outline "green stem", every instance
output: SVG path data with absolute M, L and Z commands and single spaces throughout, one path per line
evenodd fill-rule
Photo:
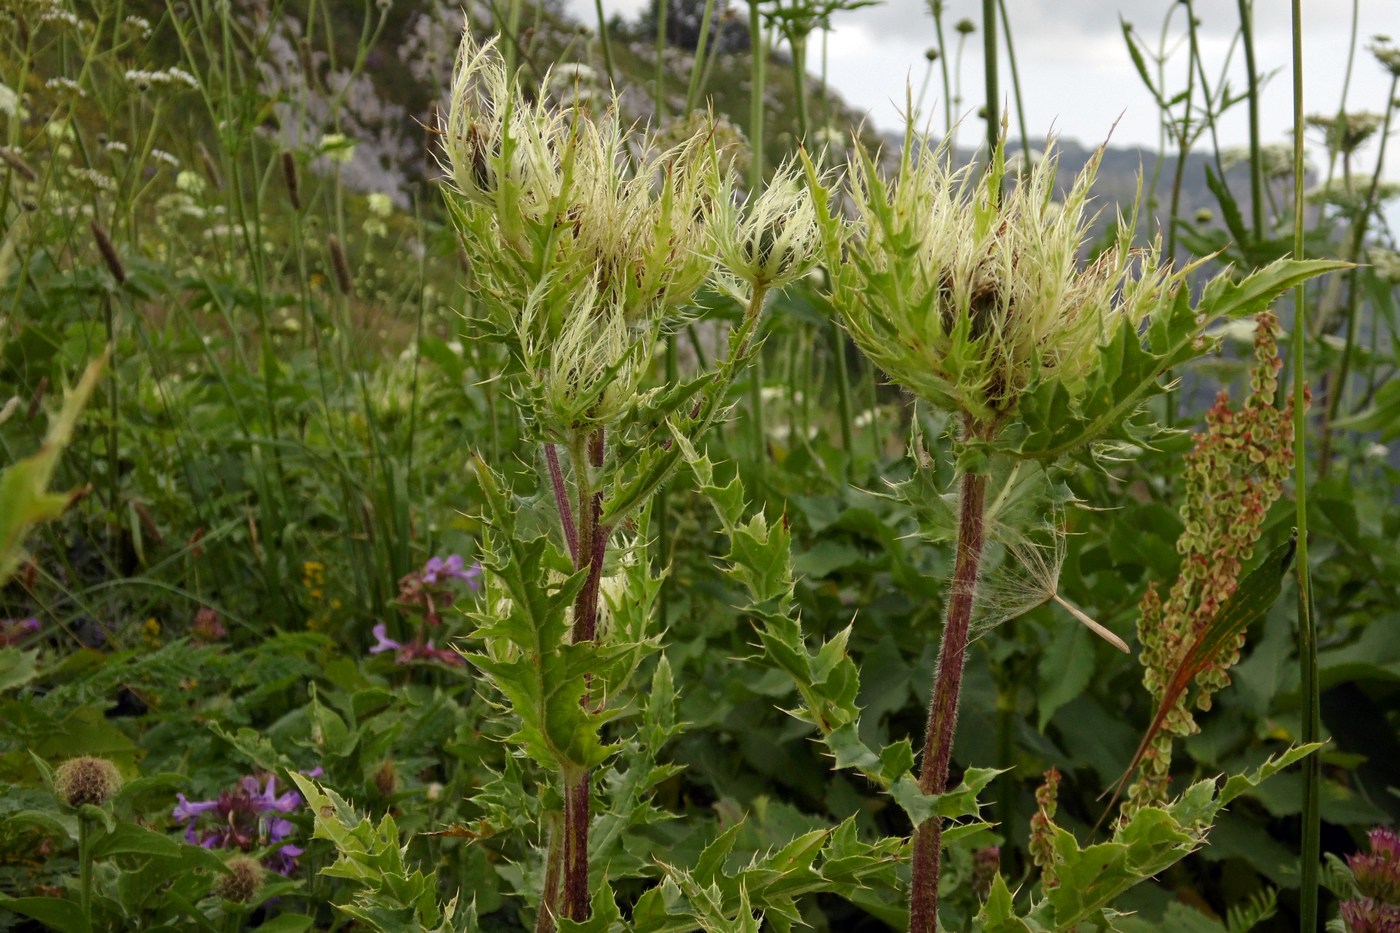
M 1023 160 L 1029 160 L 1029 139 L 1023 99 L 1020 88 L 1019 73 L 1014 50 L 1013 38 L 1004 0 L 997 0 L 1003 34 L 1005 41 L 1016 109 L 1018 126 L 1022 144 Z
M 656 67 L 654 93 L 654 126 L 660 129 L 665 111 L 664 94 L 665 85 L 664 54 L 666 46 L 667 17 L 669 9 L 669 0 L 655 0 L 657 7 L 657 26 L 655 40 Z
M 1332 423 L 1338 416 L 1351 368 L 1357 336 L 1362 291 L 1361 270 L 1360 265 L 1348 272 L 1347 320 L 1346 340 L 1336 376 L 1331 382 L 1323 432 L 1322 454 L 1320 468 L 1324 476 L 1329 464 Z M 1377 210 L 1379 187 L 1384 169 L 1387 143 L 1395 107 L 1387 107 L 1379 136 L 1380 141 L 1375 170 L 1359 215 L 1353 223 L 1349 254 L 1343 257 L 1353 262 L 1360 262 L 1371 215 Z M 1393 100 L 1400 85 L 1400 75 L 1392 79 L 1386 100 Z
M 1253 38 L 1252 0 L 1238 0 L 1244 54 L 1246 63 L 1248 91 L 1249 142 L 1251 193 L 1251 216 L 1255 240 L 1262 240 L 1264 227 L 1264 206 L 1262 156 L 1259 125 L 1259 98 L 1258 75 Z
M 934 21 L 943 89 L 943 99 L 945 114 L 945 137 L 951 139 L 954 127 L 953 116 L 953 90 L 949 72 L 948 59 L 942 21 L 943 3 L 939 0 L 930 0 L 930 12 Z
M 1000 140 L 1001 128 L 997 57 L 997 0 L 983 0 L 983 10 L 984 34 L 983 38 L 985 62 L 984 71 L 986 101 L 985 105 L 986 117 L 986 134 L 989 161 Z
M 750 138 L 751 154 L 748 180 L 750 196 L 756 198 L 762 186 L 765 171 L 763 134 L 764 130 L 764 118 L 763 103 L 766 77 L 765 66 L 767 55 L 758 2 L 752 0 L 749 4 L 750 49 L 751 53 Z M 761 358 L 756 360 L 752 368 L 749 397 L 749 423 L 754 454 L 754 480 L 761 489 L 766 458 L 762 398 L 763 371 Z M 755 296 L 761 308 L 762 292 Z M 755 313 L 752 302 L 749 314 Z
M 702 19 L 686 97 L 686 116 L 695 108 L 699 92 L 701 76 L 714 8 L 714 0 L 706 0 Z
M 976 585 L 984 541 L 984 509 L 987 475 L 968 473 L 963 476 L 955 563 L 946 623 L 942 637 L 936 677 L 930 701 L 929 716 L 919 778 L 920 791 L 926 795 L 941 794 L 946 790 L 962 675 L 965 664 Z M 942 828 L 941 817 L 933 816 L 914 830 L 910 933 L 936 933 Z
M 1294 463 L 1298 546 L 1295 564 L 1297 581 L 1298 651 L 1300 660 L 1303 707 L 1302 742 L 1316 742 L 1320 733 L 1320 698 L 1317 664 L 1316 621 L 1314 617 L 1308 555 L 1305 390 L 1305 290 L 1301 284 L 1295 291 L 1295 319 L 1293 323 Z M 1321 758 L 1316 753 L 1305 758 L 1302 815 L 1300 930 L 1310 933 L 1317 930 L 1320 845 L 1320 808 Z M 1295 260 L 1304 256 L 1304 161 L 1302 130 L 1304 122 L 1301 0 L 1291 0 L 1293 74 L 1294 136 L 1294 209 L 1293 250 Z
M 668 488 L 664 485 L 656 492 L 657 535 L 653 546 L 652 557 L 656 565 L 664 568 L 668 565 L 671 547 L 671 518 Z M 677 384 L 679 377 L 677 335 L 673 332 L 666 335 L 665 365 L 666 383 L 670 387 Z M 657 599 L 657 615 L 664 629 L 668 617 L 669 573 L 663 577 Z
M 91 929 L 91 899 L 92 877 L 91 839 L 91 822 L 87 816 L 80 813 L 78 819 L 78 849 L 80 877 L 80 909 L 87 928 Z
M 847 363 L 846 340 L 840 324 L 834 319 L 828 324 L 836 376 L 838 399 L 838 411 L 843 449 L 847 455 L 845 473 L 847 482 L 851 482 L 855 456 L 852 395 L 851 390 L 851 382 Z
M 791 64 L 793 75 L 794 100 L 799 142 L 805 142 L 808 132 L 808 115 L 807 108 L 805 54 L 806 48 L 806 34 L 794 31 L 788 34 L 791 51 Z
M 749 26 L 750 36 L 751 64 L 750 126 L 749 140 L 751 151 L 749 170 L 749 187 L 751 192 L 756 192 L 760 189 L 765 170 L 763 137 L 764 123 L 763 101 L 765 86 L 765 64 L 767 50 L 765 46 L 758 3 L 751 1 Z
M 607 25 L 603 8 L 602 0 L 595 0 L 595 5 L 598 21 L 599 36 L 605 71 L 611 84 L 615 85 L 617 81 Z
M 557 915 L 561 886 L 563 855 L 563 844 L 561 826 L 556 813 L 551 820 L 550 834 L 546 857 L 546 866 L 542 901 L 535 928 L 535 933 L 554 933 L 557 926 Z

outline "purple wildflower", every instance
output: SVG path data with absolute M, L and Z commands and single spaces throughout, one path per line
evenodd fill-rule
M 1369 832 L 1371 854 L 1356 853 L 1348 857 L 1347 862 L 1353 874 L 1357 892 L 1362 896 L 1342 902 L 1341 916 L 1348 933 L 1386 933 L 1400 929 L 1400 838 L 1393 829 L 1378 827 Z
M 277 814 L 292 812 L 302 805 L 302 797 L 293 790 L 278 795 L 275 776 L 269 775 L 263 784 L 254 775 L 241 778 L 236 789 L 222 792 L 215 800 L 190 801 L 182 794 L 176 794 L 179 802 L 172 812 L 173 819 L 186 822 L 185 837 L 188 842 L 211 849 L 236 849 L 246 852 L 269 846 L 278 848 L 265 859 L 266 867 L 285 875 L 296 869 L 296 859 L 304 850 L 287 841 L 295 830 L 294 824 Z M 213 819 L 200 825 L 202 815 L 213 814 Z
M 5 647 L 18 645 L 40 630 L 40 624 L 36 616 L 21 620 L 0 620 L 0 647 Z
M 445 558 L 434 556 L 428 560 L 420 574 L 422 582 L 429 585 L 437 585 L 440 580 L 453 579 L 460 580 L 468 583 L 471 589 L 476 590 L 478 586 L 477 579 L 481 573 L 480 563 L 474 563 L 471 568 L 465 568 L 464 558 L 458 554 L 452 554 Z
M 1342 902 L 1341 908 L 1341 918 L 1347 933 L 1393 933 L 1400 928 L 1400 908 L 1392 904 L 1387 904 L 1372 898 L 1363 897 Z
M 460 665 L 463 659 L 453 650 L 436 648 L 432 641 L 415 641 L 408 644 L 404 644 L 387 637 L 387 626 L 383 622 L 373 627 L 372 631 L 377 641 L 369 650 L 369 654 L 377 654 L 393 650 L 397 652 L 396 660 L 397 664 L 406 664 L 419 660 L 436 660 L 449 665 Z
M 387 637 L 387 626 L 384 622 L 372 627 L 372 633 L 376 639 L 376 644 L 369 649 L 369 654 L 377 654 L 392 650 L 402 650 L 403 644 Z

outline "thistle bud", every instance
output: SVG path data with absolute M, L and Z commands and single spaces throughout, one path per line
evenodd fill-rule
M 122 782 L 120 774 L 115 764 L 108 759 L 84 756 L 68 760 L 60 765 L 54 776 L 54 788 L 57 795 L 62 801 L 75 808 L 86 804 L 99 805 L 105 804 L 114 797 Z
M 396 768 L 392 759 L 386 759 L 376 770 L 372 778 L 375 788 L 382 797 L 391 797 L 398 789 L 398 777 Z
M 214 893 L 225 900 L 240 903 L 251 901 L 262 887 L 264 870 L 255 859 L 245 856 L 235 856 L 226 863 L 229 873 L 221 876 L 215 882 Z
M 783 287 L 806 273 L 815 262 L 819 233 L 816 214 L 810 194 L 790 166 L 784 166 L 743 217 L 736 208 L 729 207 L 720 213 L 714 231 L 720 257 L 731 273 L 756 288 Z

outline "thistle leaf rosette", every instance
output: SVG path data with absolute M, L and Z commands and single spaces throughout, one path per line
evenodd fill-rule
M 450 203 L 477 285 L 487 331 L 507 344 L 527 386 L 521 401 L 543 437 L 562 441 L 575 429 L 612 424 L 631 406 L 662 327 L 685 306 L 713 271 L 708 228 L 728 176 L 703 127 L 674 147 L 631 152 L 628 134 L 613 107 L 596 108 L 579 95 L 571 106 L 551 108 L 544 94 L 530 104 L 508 76 L 493 39 L 479 46 L 468 32 L 460 47 L 448 113 L 441 129 Z

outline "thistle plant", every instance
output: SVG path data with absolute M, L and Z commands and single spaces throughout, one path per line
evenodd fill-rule
M 530 435 L 540 444 L 542 483 L 552 496 L 558 520 L 552 540 L 526 528 L 500 477 L 478 460 L 489 509 L 482 610 L 474 614 L 480 647 L 467 657 L 507 698 L 518 725 L 513 738 L 536 765 L 555 774 L 562 815 L 552 812 L 537 930 L 551 930 L 559 918 L 582 921 L 590 914 L 589 833 L 594 772 L 618 749 L 601 741 L 601 725 L 626 711 L 629 679 L 658 640 L 648 627 L 658 582 L 639 557 L 649 499 L 681 461 L 681 447 L 693 444 L 722 413 L 734 375 L 755 353 L 758 318 L 767 294 L 808 270 L 816 244 L 816 220 L 810 199 L 791 166 L 745 209 L 732 204 L 730 168 L 716 148 L 710 120 L 667 149 L 624 129 L 614 108 L 589 97 L 560 108 L 525 100 L 491 41 L 479 46 L 469 33 L 460 47 L 449 112 L 441 129 L 451 209 L 481 297 L 478 322 L 483 334 L 505 344 L 511 359 L 510 383 Z M 713 371 L 659 388 L 646 388 L 656 350 L 668 328 L 685 319 L 696 291 L 712 280 L 747 308 L 730 336 L 729 356 Z
M 1002 144 L 982 171 L 952 168 L 950 151 L 918 141 L 907 132 L 896 178 L 883 180 L 870 157 L 860 152 L 849 167 L 855 218 L 848 222 L 832 212 L 830 194 L 812 174 L 834 304 L 855 342 L 874 363 L 921 401 L 951 414 L 960 479 L 954 565 L 920 765 L 919 788 L 927 796 L 946 791 L 961 682 L 986 544 L 989 481 L 998 462 L 1032 459 L 1048 470 L 1058 459 L 1112 439 L 1142 441 L 1154 431 L 1140 403 L 1157 390 L 1166 370 L 1204 352 L 1203 321 L 1261 311 L 1286 288 L 1337 264 L 1281 261 L 1235 282 L 1228 273 L 1208 284 L 1194 310 L 1184 283 L 1190 270 L 1164 266 L 1157 241 L 1138 248 L 1131 243 L 1132 222 L 1120 222 L 1110 247 L 1086 265 L 1079 260 L 1088 239 L 1089 195 L 1102 149 L 1057 201 L 1053 149 L 1039 169 L 1009 187 Z M 936 929 L 942 822 L 937 815 L 916 825 L 912 842 L 911 931 L 931 933 Z M 928 452 L 915 449 L 916 460 L 932 462 Z

